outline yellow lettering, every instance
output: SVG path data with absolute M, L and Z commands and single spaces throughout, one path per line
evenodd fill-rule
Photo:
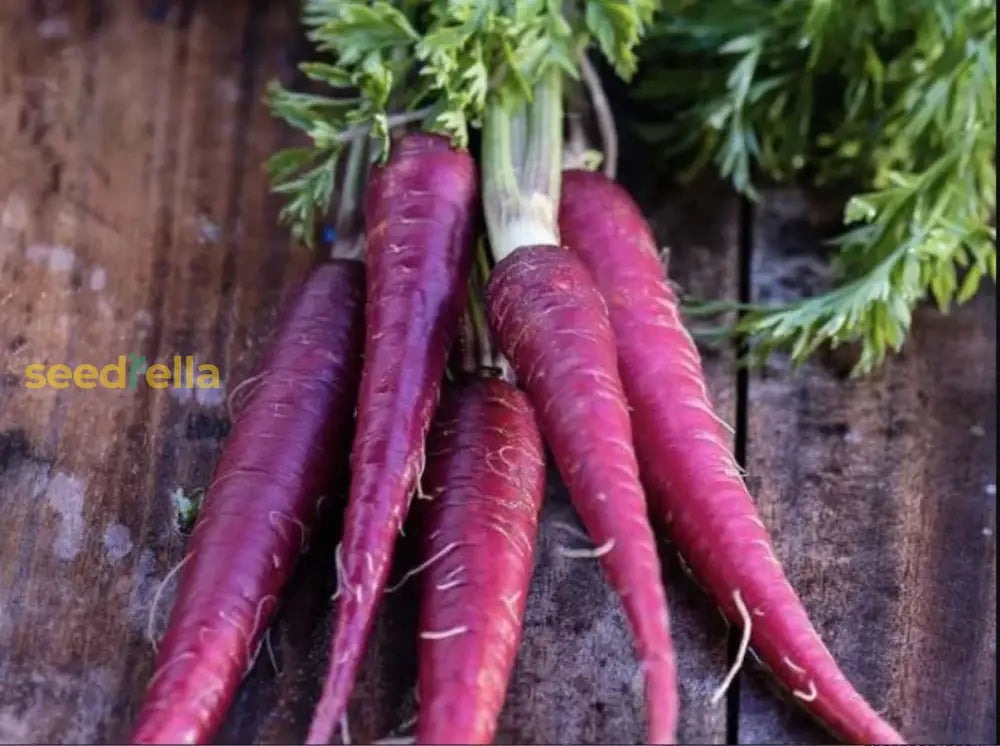
M 124 355 L 118 357 L 118 364 L 108 364 L 101 369 L 99 381 L 102 387 L 110 389 L 122 389 L 126 388 L 127 367 L 126 358 Z M 111 373 L 117 373 L 116 381 L 111 379 Z
M 81 389 L 92 389 L 96 387 L 99 373 L 96 366 L 88 364 L 82 364 L 75 369 L 73 379 L 75 386 Z
M 57 364 L 50 367 L 48 373 L 48 383 L 52 388 L 61 389 L 67 389 L 72 376 L 72 370 L 66 364 Z
M 185 359 L 185 382 L 184 387 L 189 389 L 194 387 L 195 384 L 194 367 L 193 357 L 189 355 Z
M 207 364 L 200 364 L 198 367 L 199 375 L 197 379 L 197 388 L 220 388 L 220 377 L 219 370 L 215 365 Z
M 150 366 L 146 373 L 146 380 L 151 389 L 164 389 L 169 387 L 171 373 L 169 368 L 163 364 L 155 364 Z
M 32 389 L 39 389 L 45 387 L 46 383 L 45 368 L 45 364 L 32 364 L 27 366 L 25 373 L 26 378 L 25 387 Z

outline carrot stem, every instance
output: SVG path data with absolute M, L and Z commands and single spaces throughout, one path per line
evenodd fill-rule
M 603 154 L 603 174 L 610 179 L 614 179 L 616 175 L 618 156 L 618 138 L 613 114 L 598 73 L 584 52 L 582 50 L 579 54 L 579 61 L 581 76 L 588 92 L 591 104 L 600 135 Z
M 463 322 L 466 326 L 469 343 L 464 361 L 464 372 L 472 374 L 485 370 L 497 370 L 500 364 L 500 354 L 496 347 L 483 306 L 483 299 L 490 272 L 488 252 L 484 241 L 480 241 L 474 253 L 474 266 L 469 278 L 469 297 Z
M 367 141 L 355 140 L 350 144 L 343 177 L 339 204 L 334 223 L 337 235 L 330 252 L 331 259 L 348 259 L 363 260 L 364 240 L 360 227 L 360 195 L 366 176 Z
M 563 125 L 562 74 L 554 69 L 543 77 L 535 89 L 532 101 L 528 108 L 528 121 L 529 127 L 526 154 L 521 173 L 521 183 L 526 191 L 542 194 L 549 198 L 554 206 L 558 206 L 560 194 Z
M 483 192 L 487 229 L 494 258 L 498 262 L 523 245 L 558 245 L 557 210 L 559 198 L 562 150 L 562 73 L 554 69 L 546 73 L 535 87 L 530 104 L 512 103 L 495 97 L 488 106 L 483 126 Z
M 478 359 L 476 347 L 474 341 L 476 338 L 475 326 L 472 319 L 471 310 L 467 310 L 463 315 L 461 321 L 461 338 L 463 342 L 460 362 L 462 372 L 466 374 L 474 373 L 478 366 Z M 470 279 L 470 299 L 473 286 Z

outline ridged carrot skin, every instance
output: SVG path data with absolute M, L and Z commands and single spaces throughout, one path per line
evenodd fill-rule
M 287 302 L 255 377 L 247 381 L 246 405 L 237 413 L 190 540 L 189 550 L 165 636 L 160 644 L 155 670 L 133 733 L 131 743 L 206 744 L 219 727 L 239 683 L 252 661 L 282 589 L 305 546 L 322 502 L 340 472 L 346 476 L 363 341 L 364 267 L 360 262 L 341 260 L 318 266 Z
M 618 346 L 620 375 L 630 404 L 641 473 L 654 511 L 664 520 L 677 547 L 700 582 L 709 591 L 733 625 L 744 626 L 735 600 L 737 591 L 751 618 L 751 645 L 760 658 L 810 713 L 846 741 L 860 743 L 903 743 L 902 735 L 885 722 L 848 682 L 814 628 L 774 554 L 771 539 L 744 484 L 728 444 L 730 440 L 710 402 L 697 349 L 681 321 L 675 295 L 665 280 L 652 232 L 637 205 L 621 187 L 600 174 L 581 171 L 564 172 L 559 222 L 563 243 L 586 264 L 607 303 Z
M 467 296 L 471 252 L 477 220 L 477 180 L 474 162 L 468 153 L 451 149 L 446 139 L 429 135 L 409 135 L 396 144 L 387 166 L 374 170 L 365 199 L 367 275 L 366 339 L 355 436 L 351 456 L 351 486 L 339 559 L 340 589 L 327 678 L 308 735 L 308 743 L 327 743 L 345 710 L 388 573 L 396 539 L 406 517 L 422 466 L 424 442 L 438 398 L 446 361 Z
M 618 375 L 615 344 L 604 304 L 584 265 L 573 254 L 553 246 L 532 246 L 517 249 L 494 268 L 487 290 L 487 312 L 499 344 L 529 396 L 573 503 L 594 543 L 605 551 L 600 560 L 613 588 L 620 594 L 635 637 L 646 686 L 648 737 L 651 743 L 670 743 L 675 737 L 678 703 L 675 666 L 660 564 L 639 478 L 628 411 Z
M 534 413 L 525 395 L 514 386 L 496 378 L 479 378 L 446 390 L 428 439 L 424 491 L 430 501 L 421 504 L 422 561 L 429 563 L 423 575 L 418 651 L 420 712 L 417 724 L 417 744 L 491 744 L 519 644 L 545 482 L 544 448 Z

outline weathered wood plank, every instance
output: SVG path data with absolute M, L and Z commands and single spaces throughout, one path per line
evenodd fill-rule
M 280 13 L 259 3 L 193 3 L 156 4 L 96 3 L 4 3 L 0 15 L 0 260 L 6 284 L 0 330 L 3 347 L 3 459 L 0 494 L 5 526 L 0 544 L 0 741 L 98 742 L 123 738 L 151 671 L 152 653 L 144 634 L 153 592 L 184 551 L 184 539 L 172 527 L 170 492 L 178 486 L 202 486 L 208 478 L 227 424 L 223 395 L 146 389 L 28 390 L 22 386 L 25 367 L 30 362 L 103 365 L 131 352 L 155 362 L 190 353 L 221 368 L 224 381 L 245 375 L 284 281 L 301 273 L 308 256 L 287 246 L 258 164 L 285 134 L 258 106 L 264 79 L 282 68 L 289 27 Z
M 995 299 L 990 294 L 945 318 L 930 309 L 919 313 L 905 351 L 868 379 L 846 380 L 847 363 L 838 354 L 807 365 L 797 374 L 778 358 L 749 380 L 748 479 L 775 537 L 776 551 L 825 639 L 855 686 L 907 736 L 917 742 L 994 742 L 996 738 L 995 684 L 995 566 L 996 352 Z M 793 192 L 774 192 L 755 223 L 752 282 L 757 301 L 782 301 L 819 285 L 822 263 L 816 260 L 820 237 L 832 214 Z M 786 699 L 779 703 L 766 688 L 761 670 L 751 664 L 742 680 L 738 736 L 741 743 L 824 743 L 829 739 Z

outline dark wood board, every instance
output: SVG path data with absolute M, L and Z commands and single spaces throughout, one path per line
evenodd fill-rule
M 991 743 L 996 741 L 996 301 L 991 287 L 975 301 L 945 317 L 928 307 L 916 314 L 913 333 L 901 353 L 863 381 L 846 379 L 854 358 L 841 352 L 821 357 L 796 372 L 778 357 L 748 381 L 748 479 L 775 537 L 776 548 L 819 631 L 856 687 L 909 738 L 920 743 Z M 837 204 L 813 200 L 796 191 L 772 191 L 754 219 L 751 280 L 755 301 L 786 301 L 824 286 L 821 242 L 838 220 Z M 748 676 L 740 699 L 738 733 L 740 743 L 824 743 L 825 735 L 790 705 L 778 705 L 760 670 Z
M 148 390 L 29 390 L 22 385 L 28 363 L 104 363 L 131 353 L 156 361 L 187 353 L 220 366 L 226 391 L 250 373 L 284 290 L 303 273 L 310 258 L 274 223 L 279 203 L 270 194 L 259 164 L 292 136 L 259 103 L 269 78 L 291 79 L 301 46 L 295 4 L 261 0 L 95 0 L 0 3 L 0 506 L 6 521 L 0 536 L 0 742 L 92 743 L 124 740 L 152 669 L 153 653 L 145 634 L 155 591 L 184 553 L 185 538 L 174 529 L 170 493 L 206 485 L 229 424 L 224 397 Z M 820 363 L 795 376 L 778 362 L 750 382 L 746 422 L 739 421 L 737 380 L 728 351 L 705 353 L 709 384 L 723 417 L 745 433 L 752 483 L 778 536 L 778 552 L 852 680 L 913 737 L 943 741 L 995 741 L 995 538 L 982 532 L 994 528 L 996 439 L 993 299 L 985 297 L 949 318 L 922 312 L 906 352 L 871 380 L 852 382 Z M 574 541 L 556 524 L 576 520 L 555 477 L 550 484 L 522 648 L 497 740 L 507 743 L 635 743 L 642 735 L 640 699 L 623 615 L 593 562 L 562 558 L 555 547 Z M 219 741 L 285 743 L 302 739 L 325 661 L 333 544 L 340 528 L 332 521 L 301 568 L 270 637 L 277 673 L 264 653 L 244 683 Z M 717 612 L 680 571 L 669 547 L 663 546 L 684 705 L 681 739 L 688 742 L 821 741 L 786 702 L 764 691 L 752 670 L 742 676 L 727 705 L 709 707 L 708 696 L 725 674 L 727 629 Z M 628 173 L 671 257 L 671 277 L 698 296 L 735 298 L 740 281 L 740 205 L 724 188 L 666 189 Z M 406 586 L 385 600 L 351 711 L 352 736 L 366 741 L 393 734 L 414 713 L 415 588 Z M 758 214 L 753 243 L 756 292 L 774 285 L 786 252 L 814 252 L 818 233 L 789 195 L 775 195 L 775 210 Z M 174 587 L 167 583 L 152 621 L 160 630 Z M 396 574 L 413 564 L 412 549 L 401 544 Z

